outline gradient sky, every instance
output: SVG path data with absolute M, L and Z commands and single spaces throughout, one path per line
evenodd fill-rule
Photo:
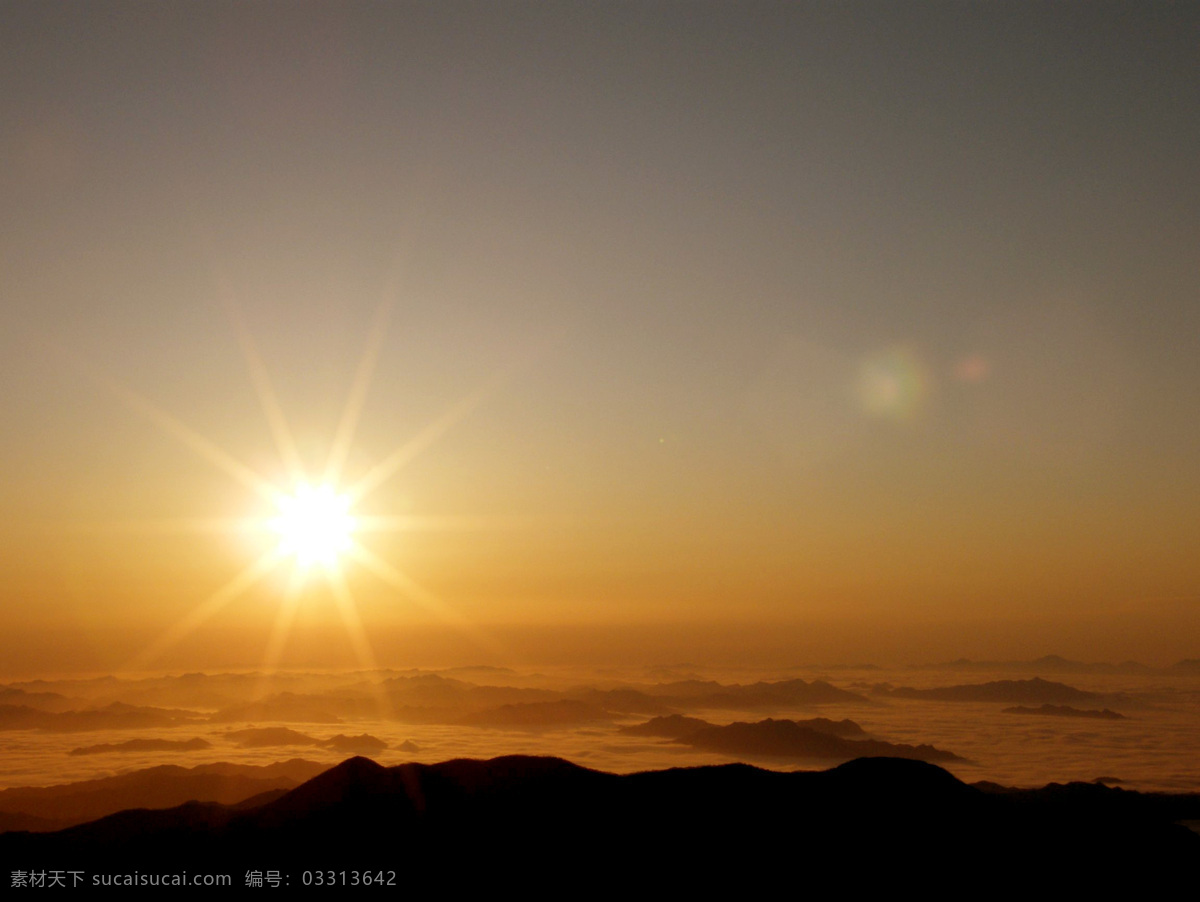
M 362 543 L 435 597 L 458 629 L 353 563 L 345 578 L 381 664 L 428 663 L 417 651 L 472 660 L 628 653 L 646 659 L 775 654 L 782 660 L 1068 655 L 1166 662 L 1200 655 L 1200 226 L 1200 6 L 1182 3 L 3 3 L 0 22 L 0 654 L 11 671 L 122 667 L 255 560 L 264 539 L 238 531 L 177 529 L 180 519 L 264 516 L 263 501 L 156 420 L 147 403 L 273 482 L 286 474 L 239 341 L 238 319 L 255 345 L 306 467 L 323 467 L 370 335 L 384 336 L 344 471 L 349 482 L 480 391 L 478 403 L 361 503 L 366 513 L 462 518 L 470 528 L 363 536 Z M 271 573 L 146 667 L 252 665 L 261 658 L 287 576 Z M 309 586 L 285 662 L 322 663 L 321 642 L 346 644 L 327 586 Z

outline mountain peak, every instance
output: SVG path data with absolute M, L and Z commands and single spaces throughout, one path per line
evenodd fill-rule
M 387 781 L 387 769 L 370 759 L 362 756 L 354 756 L 298 786 L 279 799 L 272 807 L 281 812 L 319 809 L 339 804 L 343 799 L 374 793 Z

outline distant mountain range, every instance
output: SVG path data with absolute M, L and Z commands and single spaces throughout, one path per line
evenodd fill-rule
M 266 791 L 293 788 L 327 769 L 327 765 L 299 759 L 266 765 L 215 763 L 186 768 L 173 765 L 163 765 L 116 776 L 47 787 L 25 787 L 0 790 L 0 830 L 52 830 L 90 821 L 130 808 L 166 808 L 197 800 L 234 804 Z
M 782 757 L 796 759 L 820 759 L 844 761 L 862 757 L 889 757 L 928 761 L 963 761 L 958 755 L 924 744 L 917 746 L 890 743 L 868 737 L 860 725 L 848 719 L 836 721 L 825 718 L 814 718 L 800 721 L 768 719 L 754 723 L 737 722 L 724 726 L 717 726 L 700 719 L 675 715 L 654 718 L 645 723 L 621 728 L 621 732 L 631 735 L 662 737 L 697 748 L 738 756 Z
M 820 719 L 811 722 L 768 719 L 755 723 L 738 722 L 724 726 L 707 726 L 679 737 L 675 741 L 698 748 L 738 756 L 761 756 L 839 760 L 872 757 L 900 758 L 931 762 L 965 760 L 955 754 L 926 744 L 914 746 L 866 738 L 846 738 L 846 734 L 856 731 L 861 737 L 862 729 L 851 721 L 836 722 Z
M 1003 709 L 1002 713 L 1045 716 L 1112 720 L 1125 719 L 1125 716 L 1107 708 L 1101 710 L 1089 709 L 1077 709 L 1070 706 L 1043 704 L 1039 707 L 1035 708 L 1024 706 L 1016 706 Z
M 257 748 L 300 745 L 327 748 L 346 754 L 376 754 L 388 748 L 386 742 L 368 734 L 353 736 L 338 734 L 325 741 L 285 727 L 263 727 L 232 731 L 222 734 L 224 738 L 230 739 L 242 748 Z
M 38 729 L 53 732 L 82 732 L 102 730 L 161 728 L 200 722 L 202 718 L 189 711 L 129 705 L 121 702 L 113 702 L 99 709 L 55 711 L 40 710 L 26 705 L 0 704 L 0 730 Z
M 761 681 L 748 685 L 735 684 L 725 685 L 716 682 L 691 680 L 657 685 L 645 689 L 646 693 L 673 707 L 699 709 L 748 709 L 768 707 L 802 707 L 829 704 L 870 704 L 869 700 L 856 693 L 841 689 L 821 680 L 807 682 L 799 678 L 772 682 Z
M 79 694 L 72 696 L 46 690 L 44 681 L 0 688 L 0 731 L 34 729 L 50 732 L 65 732 L 192 727 L 208 724 L 279 723 L 337 725 L 356 720 L 382 720 L 414 724 L 437 724 L 527 730 L 553 729 L 607 723 L 633 715 L 665 715 L 685 710 L 783 710 L 833 704 L 871 705 L 866 697 L 819 680 L 792 679 L 743 685 L 694 680 L 601 689 L 591 686 L 564 689 L 479 685 L 433 673 L 388 677 L 376 682 L 340 682 L 322 689 L 316 677 L 284 676 L 281 683 L 310 691 L 287 690 L 233 702 L 232 692 L 257 693 L 261 682 L 240 676 L 195 674 L 142 681 L 122 681 L 108 678 L 92 681 L 62 681 L 61 686 Z M 158 707 L 111 700 L 113 693 L 124 692 L 129 698 L 161 700 L 175 690 L 183 700 L 199 702 L 197 710 Z M 375 748 L 346 749 L 373 754 Z
M 277 870 L 295 887 L 315 871 L 389 872 L 404 892 L 515 886 L 535 894 L 585 885 L 650 889 L 702 889 L 714 878 L 739 881 L 744 891 L 760 888 L 765 873 L 817 871 L 861 885 L 864 865 L 890 881 L 909 873 L 926 887 L 959 872 L 993 884 L 1006 876 L 1095 875 L 1191 873 L 1200 861 L 1200 836 L 1172 822 L 1200 816 L 1200 797 L 1151 795 L 1091 784 L 1050 785 L 1040 790 L 989 792 L 964 784 L 934 764 L 890 758 L 859 759 L 826 771 L 779 773 L 739 764 L 616 775 L 583 768 L 560 759 L 513 756 L 484 761 L 456 760 L 434 765 L 407 764 L 386 768 L 364 758 L 352 758 L 288 791 L 229 805 L 193 802 L 163 811 L 131 810 L 52 834 L 0 834 L 0 857 L 14 868 L 71 868 L 108 873 L 184 870 L 230 873 L 240 885 L 247 871 Z
M 1043 673 L 1064 674 L 1135 674 L 1200 673 L 1200 660 L 1186 659 L 1165 668 L 1156 668 L 1134 661 L 1126 661 L 1117 663 L 1103 662 L 1078 662 L 1056 655 L 1048 655 L 1029 661 L 974 661 L 963 658 L 948 662 L 917 665 L 913 669 L 928 670 L 971 671 L 1008 671 L 1037 674 Z
M 189 740 L 133 739 L 118 743 L 106 743 L 72 749 L 68 754 L 75 756 L 117 753 L 121 752 L 136 753 L 155 751 L 177 752 L 206 750 L 212 747 L 208 741 L 201 738 L 194 738 Z
M 1106 694 L 1081 690 L 1068 685 L 1035 677 L 1027 680 L 1002 680 L 979 684 L 959 685 L 923 689 L 907 687 L 893 687 L 887 684 L 876 685 L 872 690 L 877 694 L 895 698 L 966 702 L 991 702 L 1060 704 L 1081 703 L 1101 703 L 1128 704 L 1130 700 L 1125 696 L 1117 694 Z

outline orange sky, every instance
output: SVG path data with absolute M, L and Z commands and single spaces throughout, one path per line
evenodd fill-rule
M 286 566 L 225 599 L 221 590 L 273 546 L 264 533 L 181 521 L 265 518 L 273 511 L 202 444 L 284 489 L 291 481 L 271 398 L 310 477 L 321 473 L 356 386 L 364 391 L 341 475 L 349 485 L 417 437 L 429 440 L 360 502 L 358 513 L 409 517 L 431 529 L 358 537 L 400 580 L 346 560 L 343 603 L 321 579 L 305 588 L 279 663 L 354 663 L 345 597 L 381 664 L 617 657 L 806 660 L 1065 655 L 1168 662 L 1195 654 L 1200 633 L 1200 355 L 1195 353 L 1200 136 L 1194 67 L 1195 10 L 1177 6 L 795 4 L 190 6 L 99 3 L 81 7 L 6 6 L 1 30 L 5 77 L 0 273 L 1 653 L 11 669 L 256 666 L 289 590 Z M 211 616 L 149 658 L 147 650 L 215 597 Z

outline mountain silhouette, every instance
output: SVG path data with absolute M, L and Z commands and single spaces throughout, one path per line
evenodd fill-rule
M 463 717 L 457 722 L 463 725 L 513 729 L 533 730 L 609 722 L 615 719 L 614 715 L 594 704 L 577 700 L 560 700 L 554 701 L 502 705 L 498 707 L 481 711 Z
M 655 717 L 648 721 L 643 723 L 620 728 L 620 732 L 632 735 L 679 739 L 713 725 L 704 720 L 677 714 Z
M 1042 704 L 1040 707 L 1016 706 L 1003 709 L 1001 713 L 1022 714 L 1029 714 L 1047 716 L 1101 719 L 1125 719 L 1124 715 L 1106 708 L 1101 710 L 1091 709 L 1079 709 L 1065 705 Z
M 1118 699 L 1123 697 L 1092 692 L 1035 677 L 1027 680 L 1002 680 L 980 684 L 958 685 L 925 689 L 906 687 L 876 687 L 877 693 L 899 698 L 945 701 L 1032 703 L 1067 704 L 1085 702 L 1095 703 Z
M 657 685 L 649 691 L 663 703 L 680 708 L 724 708 L 729 709 L 805 707 L 826 704 L 870 704 L 869 700 L 858 694 L 841 689 L 819 680 L 809 682 L 799 679 L 771 682 L 762 681 L 748 685 L 735 684 L 725 685 L 716 682 L 691 680 Z
M 107 730 L 160 728 L 193 723 L 200 719 L 192 711 L 137 706 L 115 702 L 101 708 L 63 711 L 46 711 L 23 705 L 0 704 L 0 730 L 38 729 L 50 732 L 81 732 Z
M 407 891 L 520 884 L 526 892 L 563 891 L 579 882 L 642 889 L 704 889 L 713 879 L 742 881 L 743 890 L 758 887 L 761 874 L 804 863 L 847 880 L 868 862 L 882 874 L 919 872 L 925 884 L 964 868 L 993 882 L 1007 875 L 1073 875 L 1081 862 L 1100 862 L 1106 873 L 1126 862 L 1147 873 L 1185 872 L 1200 863 L 1200 837 L 1172 821 L 1200 817 L 1200 799 L 1193 796 L 1154 796 L 1086 783 L 1014 792 L 984 792 L 925 762 L 890 758 L 858 759 L 826 771 L 781 773 L 739 764 L 618 775 L 590 770 L 560 759 L 512 756 L 485 761 L 462 759 L 432 765 L 408 764 L 386 767 L 355 757 L 254 808 L 192 803 L 161 811 L 128 811 L 53 834 L 0 834 L 0 856 L 27 869 L 71 860 L 71 866 L 107 870 L 215 866 L 239 876 L 247 870 L 279 869 L 297 883 L 305 869 L 395 870 Z
M 326 766 L 300 758 L 264 766 L 218 763 L 185 768 L 173 765 L 161 765 L 116 776 L 55 786 L 12 788 L 0 791 L 0 824 L 9 823 L 2 829 L 52 830 L 86 822 L 127 809 L 138 808 L 166 809 L 184 802 L 198 800 L 232 804 L 269 790 L 293 788 L 323 771 Z
M 857 739 L 844 738 L 847 733 L 862 735 L 861 727 L 851 721 L 835 722 L 824 719 L 804 722 L 767 719 L 756 723 L 735 723 L 724 726 L 708 726 L 677 738 L 677 742 L 712 751 L 741 756 L 750 755 L 848 760 L 856 758 L 875 757 L 903 758 L 925 761 L 961 761 L 960 756 L 928 745 L 913 746 L 863 738 Z
M 724 729 L 701 719 L 676 714 L 667 716 L 656 717 L 642 724 L 620 728 L 621 732 L 633 735 L 654 736 L 686 741 L 688 737 L 704 729 L 720 730 Z M 856 723 L 848 719 L 837 721 L 819 717 L 798 721 L 782 721 L 778 723 L 793 723 L 815 732 L 846 738 L 866 737 L 865 731 Z
M 172 752 L 205 750 L 211 748 L 211 743 L 198 737 L 188 740 L 146 739 L 132 739 L 117 743 L 110 743 L 74 748 L 68 754 L 72 756 L 117 753 L 138 753 L 150 751 L 168 751 Z

